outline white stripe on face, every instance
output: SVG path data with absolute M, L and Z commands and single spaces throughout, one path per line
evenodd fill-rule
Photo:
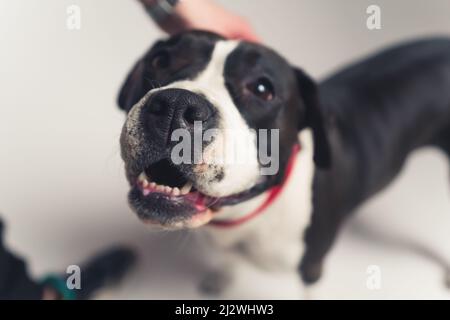
M 226 196 L 247 190 L 257 183 L 259 176 L 259 165 L 257 156 L 256 135 L 248 126 L 233 101 L 225 85 L 224 72 L 225 63 L 228 56 L 239 45 L 238 41 L 223 40 L 216 43 L 210 61 L 204 70 L 199 73 L 194 79 L 177 81 L 163 87 L 152 90 L 142 99 L 147 99 L 154 92 L 171 88 L 185 89 L 202 95 L 217 109 L 218 121 L 218 127 L 213 141 L 203 151 L 203 159 L 209 166 L 198 166 L 194 169 L 196 177 L 195 185 L 198 190 L 208 195 L 215 196 Z M 223 174 L 223 180 L 214 179 L 219 169 Z

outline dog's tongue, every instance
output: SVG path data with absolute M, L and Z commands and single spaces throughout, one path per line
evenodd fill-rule
M 206 210 L 206 198 L 203 194 L 199 193 L 198 196 L 195 201 L 195 206 L 197 210 L 202 211 Z
M 195 208 L 199 211 L 204 211 L 208 209 L 210 209 L 215 212 L 219 210 L 221 206 L 217 206 L 219 198 L 212 197 L 204 195 L 205 194 L 198 193 L 196 198 L 194 202 Z

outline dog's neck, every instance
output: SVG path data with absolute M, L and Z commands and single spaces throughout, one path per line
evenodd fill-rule
M 282 183 L 272 188 L 258 196 L 249 200 L 234 206 L 224 208 L 217 214 L 217 218 L 210 223 L 211 226 L 221 228 L 228 228 L 238 226 L 258 217 L 259 215 L 263 215 L 265 211 L 267 211 L 272 204 L 277 201 L 279 197 L 284 191 L 286 185 L 297 161 L 297 156 L 300 149 L 300 145 L 295 145 L 293 149 L 287 165 L 286 171 L 284 175 Z M 308 148 L 312 145 L 311 137 L 308 131 L 305 131 L 299 138 L 301 144 L 304 140 Z
M 268 270 L 291 270 L 295 269 L 304 252 L 303 234 L 310 222 L 312 210 L 312 186 L 315 169 L 313 158 L 313 139 L 310 129 L 303 129 L 300 134 L 299 138 L 301 150 L 296 157 L 292 173 L 276 199 L 260 214 L 245 222 L 229 228 L 218 228 L 208 224 L 200 235 L 206 236 L 202 242 L 215 248 L 244 248 L 247 255 L 259 266 Z M 222 212 L 217 214 L 216 219 L 240 219 L 262 205 L 268 194 L 263 194 L 255 198 L 237 205 L 224 208 Z

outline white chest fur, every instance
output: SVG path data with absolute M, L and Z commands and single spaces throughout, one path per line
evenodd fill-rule
M 214 249 L 231 250 L 238 248 L 242 249 L 246 256 L 263 268 L 272 270 L 296 268 L 304 251 L 303 234 L 310 221 L 310 217 L 312 210 L 312 181 L 314 172 L 313 153 L 313 141 L 310 129 L 305 129 L 300 134 L 301 150 L 297 157 L 293 170 L 280 195 L 262 214 L 240 225 L 229 228 L 219 228 L 212 226 L 206 226 L 203 230 L 209 242 L 217 248 Z M 241 204 L 226 208 L 218 215 L 218 219 L 236 218 L 249 213 L 260 205 L 267 195 L 263 195 Z

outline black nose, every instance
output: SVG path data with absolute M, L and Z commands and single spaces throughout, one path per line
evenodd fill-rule
M 184 89 L 166 89 L 155 93 L 147 102 L 142 113 L 145 128 L 151 138 L 161 138 L 170 141 L 169 135 L 176 129 L 184 129 L 192 131 L 196 122 L 201 122 L 202 128 L 202 132 L 215 126 L 215 114 L 213 105 L 207 99 L 200 95 Z

